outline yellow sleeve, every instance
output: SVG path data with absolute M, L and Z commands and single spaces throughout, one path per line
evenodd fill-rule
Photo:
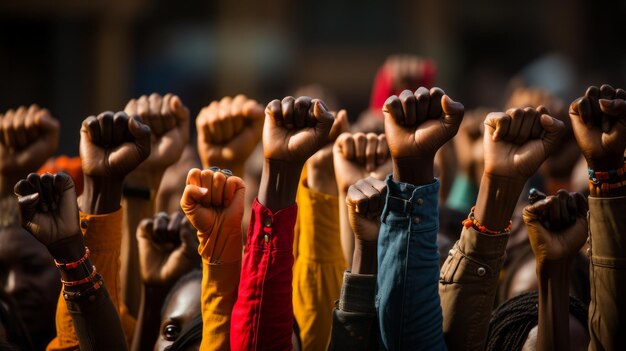
M 197 233 L 200 241 L 198 251 L 202 258 L 203 268 L 201 304 L 203 323 L 203 334 L 200 351 L 230 351 L 230 326 L 231 314 L 237 295 L 241 270 L 242 248 L 242 237 L 241 228 L 233 228 L 221 232 L 219 236 L 214 233 L 208 235 Z
M 302 342 L 302 350 L 326 350 L 329 339 L 332 321 L 332 313 L 334 306 L 334 301 L 339 298 L 344 270 L 346 265 L 342 252 L 340 239 L 338 197 L 313 191 L 306 186 L 306 177 L 302 177 L 297 194 L 299 225 L 298 255 L 294 264 L 293 297 L 294 314 L 300 329 L 300 335 Z
M 100 215 L 95 215 L 80 213 L 80 224 L 85 240 L 85 244 L 90 250 L 90 260 L 104 280 L 111 299 L 120 312 L 121 319 L 128 345 L 132 344 L 132 338 L 136 321 L 128 313 L 124 305 L 119 302 L 120 290 L 120 260 L 122 209 L 112 213 Z M 69 313 L 61 291 L 58 302 L 56 314 L 56 323 L 57 335 L 47 347 L 48 351 L 78 350 L 78 340 L 75 333 L 73 321 Z

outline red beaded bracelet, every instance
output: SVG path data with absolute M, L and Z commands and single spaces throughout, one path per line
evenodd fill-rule
M 64 285 L 68 287 L 70 286 L 74 286 L 86 283 L 92 281 L 96 275 L 96 267 L 92 266 L 93 269 L 90 275 L 85 278 L 75 281 L 67 281 L 61 280 Z
M 589 188 L 591 193 L 595 187 L 597 190 L 598 188 L 601 193 L 606 193 L 612 190 L 614 190 L 625 187 L 626 185 L 626 180 L 614 183 L 596 183 L 590 180 L 589 183 Z
M 67 270 L 74 269 L 75 269 L 85 262 L 89 257 L 90 253 L 89 247 L 85 247 L 85 253 L 82 258 L 81 257 L 78 261 L 67 263 L 58 262 L 57 260 L 54 260 L 55 264 L 58 268 Z
M 512 221 L 510 221 L 507 227 L 503 230 L 498 231 L 489 229 L 483 225 L 475 218 L 474 213 L 475 207 L 472 207 L 471 211 L 468 215 L 468 218 L 462 221 L 465 228 L 475 227 L 473 228 L 482 233 L 492 234 L 497 235 L 497 234 L 510 233 L 512 229 Z

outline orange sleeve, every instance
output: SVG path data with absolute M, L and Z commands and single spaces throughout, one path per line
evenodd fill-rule
M 202 256 L 203 270 L 201 303 L 203 323 L 203 335 L 200 350 L 205 351 L 212 351 L 230 351 L 230 326 L 232 310 L 236 300 L 241 271 L 242 247 L 242 233 L 241 228 L 223 228 L 219 234 L 215 233 L 208 234 L 198 233 L 199 241 L 198 253 Z
M 119 276 L 120 268 L 120 262 L 122 209 L 112 213 L 101 215 L 95 215 L 80 213 L 80 226 L 85 238 L 85 244 L 91 250 L 90 258 L 97 271 L 102 277 L 107 287 L 111 300 L 120 312 L 121 319 L 128 345 L 131 345 L 135 324 L 135 320 L 128 313 L 124 305 L 120 303 L 120 280 Z M 56 310 L 56 323 L 57 335 L 47 347 L 47 351 L 55 351 L 78 350 L 78 340 L 75 333 L 73 321 L 61 292 Z

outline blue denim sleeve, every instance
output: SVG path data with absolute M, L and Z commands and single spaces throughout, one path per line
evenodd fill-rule
M 436 237 L 438 230 L 438 194 L 440 185 L 438 179 L 429 185 L 417 186 L 393 181 L 390 175 L 386 181 L 388 189 L 385 207 L 381 216 L 381 228 L 378 244 L 378 268 L 376 305 L 380 328 L 382 347 L 386 350 L 445 350 L 446 346 L 444 341 L 442 327 L 442 314 L 438 290 L 439 268 L 439 255 L 436 243 Z

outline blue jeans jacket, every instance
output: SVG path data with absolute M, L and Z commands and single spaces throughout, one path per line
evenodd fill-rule
M 436 243 L 436 237 L 438 230 L 438 195 L 440 184 L 438 180 L 428 185 L 419 186 L 393 181 L 390 175 L 386 181 L 388 189 L 385 207 L 381 216 L 381 228 L 378 241 L 378 268 L 376 306 L 380 329 L 382 348 L 386 350 L 445 350 L 446 346 L 444 341 L 442 327 L 442 314 L 438 290 L 439 268 L 439 255 Z

